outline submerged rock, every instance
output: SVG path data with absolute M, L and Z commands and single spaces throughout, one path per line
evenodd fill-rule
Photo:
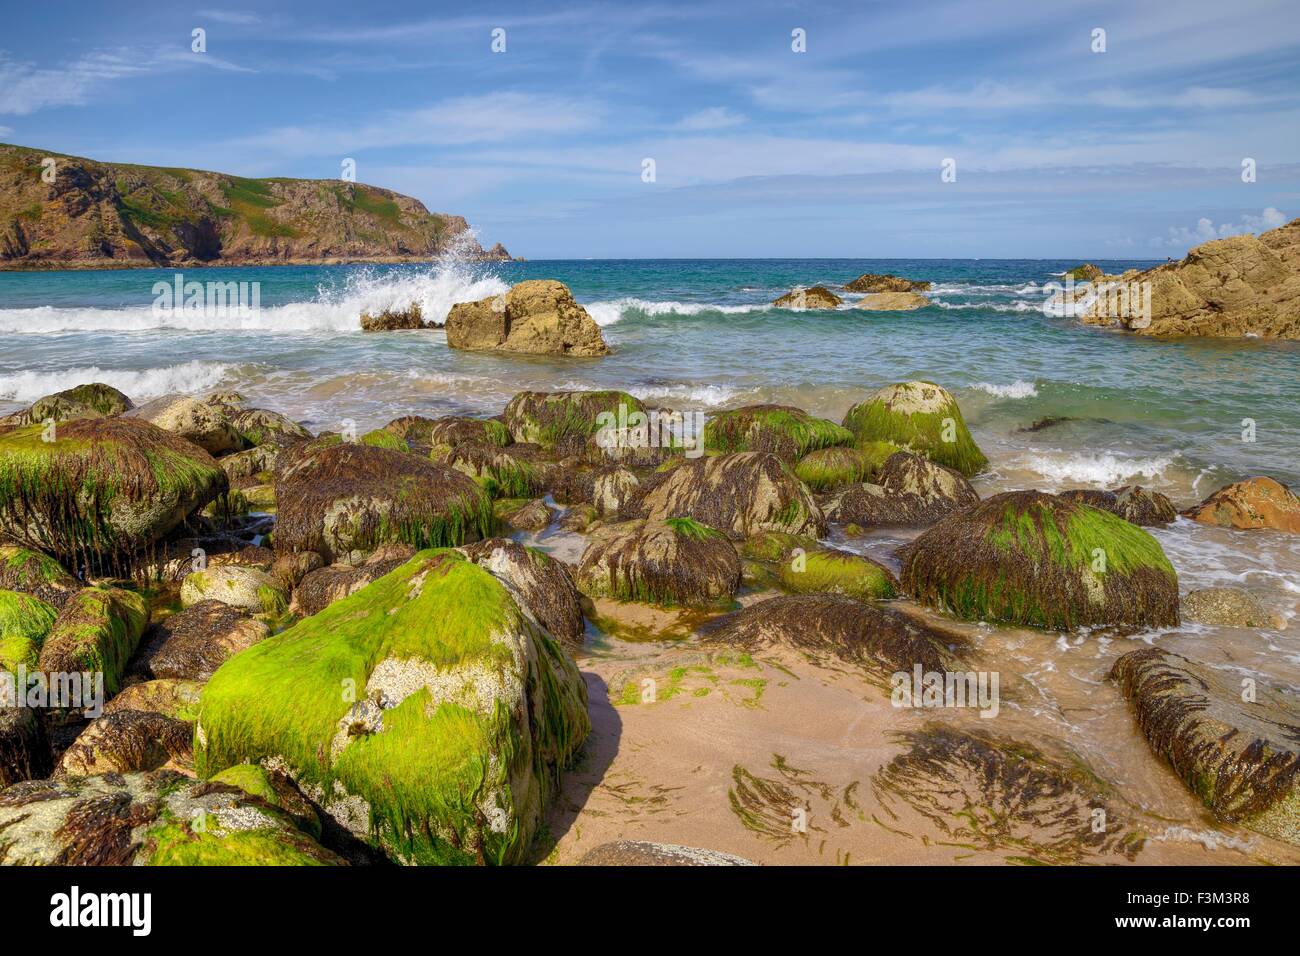
M 489 571 L 512 588 L 521 606 L 532 614 L 551 635 L 567 643 L 581 646 L 584 639 L 585 626 L 580 594 L 565 566 L 545 553 L 505 538 L 494 538 L 461 547 L 459 551 L 473 562 Z
M 522 392 L 515 395 L 504 410 L 503 421 L 514 441 L 540 444 L 543 448 L 553 448 L 566 439 L 575 438 L 584 441 L 595 434 L 603 427 L 615 428 L 636 413 L 645 414 L 646 409 L 641 401 L 621 390 L 595 391 Z
M 405 543 L 414 547 L 456 545 L 491 535 L 493 516 L 488 494 L 467 476 L 406 453 L 353 443 L 317 448 L 298 457 L 282 473 L 277 486 L 278 514 L 273 540 L 277 552 L 316 551 L 328 562 L 358 563 L 384 543 Z
M 719 851 L 669 844 L 640 841 L 620 840 L 602 844 L 587 852 L 576 864 L 582 866 L 756 866 L 749 860 Z
M 778 298 L 772 304 L 778 308 L 801 309 L 833 309 L 839 306 L 843 300 L 825 287 L 819 285 L 807 288 L 797 288 L 789 293 Z
M 885 292 L 866 295 L 854 304 L 854 308 L 863 310 L 878 311 L 910 311 L 929 306 L 931 302 L 926 296 L 910 292 Z
M 876 473 L 875 482 L 851 485 L 822 500 L 821 505 L 828 521 L 844 524 L 854 524 L 862 528 L 901 526 L 929 526 L 954 511 L 976 504 L 979 499 L 971 484 L 957 471 L 914 454 L 899 452 L 890 456 Z
M 239 450 L 243 444 L 238 432 L 228 416 L 224 407 L 205 403 L 185 395 L 173 394 L 154 399 L 125 413 L 125 418 L 137 418 L 149 422 L 198 446 L 214 456 Z
M 1251 681 L 1249 701 L 1239 674 L 1202 666 L 1156 646 L 1124 654 L 1114 664 L 1110 675 L 1133 707 L 1138 724 L 1153 750 L 1167 760 L 1187 785 L 1219 818 L 1300 846 L 1300 724 L 1296 695 Z
M 1273 627 L 1274 621 L 1251 593 L 1240 588 L 1224 587 L 1213 587 L 1191 591 L 1181 600 L 1181 615 L 1183 620 L 1214 626 L 1249 627 Z
M 886 441 L 911 450 L 971 477 L 986 467 L 987 460 L 972 438 L 954 398 L 944 389 L 933 383 L 914 381 L 887 386 L 879 390 L 868 399 L 851 407 L 844 417 L 843 425 L 852 431 L 859 443 L 867 441 Z
M 147 625 L 149 612 L 145 599 L 137 593 L 113 587 L 88 587 L 77 593 L 60 611 L 40 649 L 39 666 L 44 673 L 103 672 L 106 691 L 114 695 L 121 685 L 121 679 Z
M 1204 524 L 1241 529 L 1259 529 L 1264 528 L 1300 534 L 1300 499 L 1287 486 L 1267 477 L 1255 477 L 1226 486 L 1215 492 L 1200 504 L 1184 513 L 1187 517 Z
M 626 517 L 661 521 L 686 516 L 739 540 L 767 530 L 816 535 L 825 531 L 824 519 L 810 492 L 779 457 L 769 453 L 749 452 L 686 460 L 670 470 L 656 474 L 643 483 L 624 511 Z
M 55 771 L 55 776 L 90 776 L 107 773 L 122 773 L 163 769 L 179 769 L 190 762 L 192 729 L 189 724 L 157 712 L 117 709 L 112 713 L 107 713 L 91 722 L 63 754 Z
M 1063 492 L 1059 495 L 1067 500 L 1078 501 L 1111 513 L 1139 526 L 1161 526 L 1176 520 L 1177 513 L 1171 501 L 1163 494 L 1136 485 L 1119 487 L 1110 491 L 1092 490 L 1074 490 Z
M 269 761 L 289 774 L 340 826 L 393 859 L 407 863 L 511 863 L 523 859 L 563 767 L 573 757 L 588 732 L 585 683 L 559 643 L 519 607 L 509 589 L 494 576 L 453 551 L 426 551 L 367 587 L 227 661 L 205 687 L 196 735 L 195 769 L 205 778 L 238 764 Z
M 1178 578 L 1157 541 L 1146 532 L 1107 512 L 1038 491 L 1002 493 L 970 508 L 953 513 L 900 550 L 903 589 L 918 600 L 963 618 L 1058 629 L 1092 626 L 1161 627 L 1178 624 Z
M 843 286 L 847 291 L 859 293 L 883 293 L 916 292 L 928 291 L 931 287 L 931 282 L 922 280 L 912 280 L 889 274 L 867 274 L 862 275 Z
M 729 601 L 740 585 L 741 567 L 739 556 L 727 536 L 690 518 L 671 518 L 664 520 L 636 520 L 602 527 L 592 534 L 576 574 L 581 591 L 593 597 L 605 597 L 667 605 L 709 606 Z
M 515 285 L 506 293 L 474 302 L 453 304 L 446 321 L 447 343 L 453 349 L 491 350 L 542 354 L 556 354 L 576 356 L 602 356 L 609 352 L 599 327 L 583 307 L 578 305 L 565 285 L 555 280 L 529 280 Z
M 852 443 L 854 437 L 848 430 L 830 421 L 813 417 L 802 410 L 791 406 L 764 404 L 719 412 L 710 419 L 704 429 L 705 451 L 726 453 L 755 451 L 774 453 L 791 464 L 815 449 Z
M 710 621 L 699 629 L 701 641 L 752 651 L 776 646 L 795 650 L 817 660 L 833 657 L 887 675 L 902 671 L 910 673 L 918 663 L 924 671 L 944 672 L 957 663 L 967 650 L 961 638 L 932 629 L 902 614 L 838 594 L 803 594 L 770 598 Z
M 181 523 L 185 518 L 228 490 L 228 478 L 208 453 L 185 440 L 137 418 L 76 419 L 58 427 L 55 441 L 44 442 L 40 425 L 0 434 L 0 530 L 23 544 L 45 552 L 79 571 L 85 563 L 129 566 L 132 556 Z
M 149 678 L 169 678 L 206 681 L 224 661 L 266 638 L 271 631 L 264 622 L 253 619 L 243 609 L 226 602 L 205 598 L 155 623 L 147 633 L 133 663 L 133 670 Z
M 340 865 L 346 862 L 299 829 L 290 815 L 264 799 L 227 784 L 198 782 L 167 769 L 149 772 L 73 777 L 18 783 L 0 792 L 0 865 L 111 866 L 144 865 Z
M 100 383 L 91 383 L 77 386 L 39 399 L 28 408 L 1 419 L 0 426 L 21 426 L 35 424 L 42 425 L 48 421 L 61 422 L 82 418 L 103 418 L 117 416 L 133 408 L 133 403 L 125 394 L 110 386 Z

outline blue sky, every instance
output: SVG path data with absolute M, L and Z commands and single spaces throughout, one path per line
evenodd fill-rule
M 1270 227 L 1300 216 L 1300 9 L 1293 0 L 1143 2 L 963 0 L 833 3 L 716 2 L 587 4 L 349 2 L 226 7 L 117 3 L 9 5 L 0 39 L 0 140 L 108 160 L 207 168 L 253 176 L 333 177 L 351 157 L 359 180 L 417 196 L 432 209 L 465 215 L 487 245 L 498 240 L 527 258 L 747 256 L 1165 258 L 1215 236 Z M 193 29 L 206 29 L 206 53 L 191 52 Z M 1257 181 L 1242 183 L 1242 159 L 1257 163 Z M 941 182 L 941 163 L 956 160 L 956 182 Z M 496 28 L 505 29 L 505 53 L 491 51 Z M 1105 29 L 1106 52 L 1092 52 L 1096 28 Z M 791 49 L 796 28 L 806 35 L 806 53 Z M 642 181 L 646 158 L 655 160 L 655 181 Z

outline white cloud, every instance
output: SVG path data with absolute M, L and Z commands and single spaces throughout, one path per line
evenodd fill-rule
M 1195 227 L 1170 227 L 1168 237 L 1154 239 L 1153 244 L 1185 248 L 1217 239 L 1246 234 L 1255 234 L 1282 226 L 1287 222 L 1287 217 L 1279 210 L 1271 206 L 1264 209 L 1260 215 L 1244 214 L 1237 223 L 1222 223 L 1216 227 L 1210 218 L 1201 216 Z
M 221 9 L 206 9 L 198 11 L 196 15 L 219 23 L 230 25 L 251 25 L 261 23 L 261 18 L 253 13 Z
M 124 50 L 91 52 L 59 69 L 40 69 L 29 63 L 17 62 L 0 51 L 0 114 L 26 115 L 48 107 L 87 104 L 93 90 L 103 83 L 148 72 L 148 68 Z
M 741 125 L 746 122 L 746 117 L 733 111 L 726 107 L 711 107 L 691 114 L 685 117 L 676 124 L 674 128 L 687 131 L 706 131 L 730 128 Z

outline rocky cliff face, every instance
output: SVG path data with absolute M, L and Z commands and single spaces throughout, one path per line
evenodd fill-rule
M 251 179 L 205 171 L 105 163 L 15 146 L 0 145 L 0 269 L 280 264 L 355 261 L 419 261 L 452 251 L 470 258 L 487 257 L 462 217 L 429 212 L 420 201 L 385 189 L 335 180 Z M 510 258 L 498 242 L 490 257 Z M 53 160 L 53 175 L 48 174 L 46 160 Z
M 1087 324 L 1118 325 L 1141 334 L 1160 336 L 1250 337 L 1300 339 L 1300 218 L 1259 236 L 1245 235 L 1208 242 L 1191 250 L 1183 260 L 1142 271 L 1131 270 L 1120 276 L 1105 276 L 1097 280 L 1098 296 L 1081 317 Z M 1125 296 L 1107 294 L 1109 289 L 1150 282 L 1150 321 L 1125 303 Z

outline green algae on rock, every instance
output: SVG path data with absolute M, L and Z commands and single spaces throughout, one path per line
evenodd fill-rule
M 638 488 L 623 511 L 625 517 L 659 520 L 686 516 L 738 540 L 766 531 L 818 535 L 826 529 L 823 515 L 808 490 L 778 456 L 762 452 L 747 452 L 685 460 L 669 470 L 656 473 Z
M 52 420 L 57 423 L 79 418 L 103 418 L 116 416 L 133 408 L 131 400 L 119 390 L 102 383 L 91 383 L 77 386 L 39 399 L 28 408 L 0 420 L 0 426 L 42 424 Z
M 41 646 L 54 623 L 58 612 L 53 606 L 32 595 L 13 591 L 0 589 L 0 670 L 16 670 L 20 665 L 30 670 L 35 668 Z
M 1220 818 L 1300 847 L 1300 730 L 1296 694 L 1251 681 L 1250 701 L 1245 700 L 1245 685 L 1238 670 L 1224 671 L 1200 665 L 1155 646 L 1123 654 L 1114 664 L 1109 675 L 1133 706 L 1137 722 L 1152 749 L 1166 760 L 1195 794 Z
M 16 591 L 36 597 L 56 608 L 60 608 L 80 588 L 80 584 L 68 573 L 58 561 L 38 551 L 16 545 L 0 544 L 0 590 Z
M 954 397 L 940 386 L 927 382 L 914 381 L 885 386 L 868 399 L 851 407 L 842 422 L 860 441 L 887 441 L 912 450 L 959 471 L 969 477 L 986 468 L 987 460 L 972 438 Z
M 187 608 L 200 602 L 217 601 L 249 612 L 273 614 L 281 613 L 288 602 L 288 595 L 280 582 L 263 568 L 238 564 L 218 564 L 187 575 L 182 583 L 180 597 L 182 605 Z
M 425 454 L 435 446 L 443 445 L 451 447 L 468 442 L 474 442 L 505 447 L 512 442 L 509 432 L 501 421 L 494 419 L 480 419 L 461 416 L 448 416 L 436 419 L 431 419 L 419 416 L 405 416 L 388 422 L 383 428 L 406 440 L 413 449 Z
M 900 551 L 903 562 L 901 579 L 904 590 L 921 602 L 950 612 L 961 618 L 1066 630 L 1083 626 L 1162 627 L 1179 623 L 1177 575 L 1158 543 L 1149 533 L 1107 512 L 1040 492 L 1006 492 L 946 517 Z
M 413 455 L 353 442 L 317 447 L 297 456 L 284 470 L 277 485 L 278 513 L 273 542 L 278 552 L 316 551 L 328 562 L 359 563 L 382 544 L 400 542 L 416 547 L 452 546 L 490 536 L 494 519 L 489 495 L 469 477 Z
M 133 419 L 78 419 L 58 426 L 49 442 L 42 426 L 31 426 L 0 434 L 0 529 L 20 543 L 44 551 L 79 573 L 87 564 L 127 571 L 134 567 L 137 553 L 228 489 L 228 477 L 206 451 L 147 422 Z
M 894 597 L 897 591 L 897 581 L 889 569 L 867 557 L 827 547 L 819 547 L 780 561 L 777 571 L 777 579 L 781 588 L 792 593 L 826 593 L 841 594 L 861 600 L 886 599 Z
M 1177 519 L 1177 512 L 1167 496 L 1136 485 L 1130 485 L 1107 491 L 1088 489 L 1071 490 L 1059 493 L 1063 498 L 1084 503 L 1116 515 L 1136 525 L 1143 526 L 1162 526 Z
M 170 770 L 35 780 L 15 784 L 0 792 L 0 864 L 74 866 L 172 865 L 246 866 L 251 865 L 342 865 L 346 862 L 299 829 L 291 815 L 263 798 L 224 783 L 199 782 Z
M 665 520 L 636 520 L 602 527 L 592 534 L 576 574 L 581 591 L 593 597 L 605 597 L 673 606 L 710 606 L 729 602 L 741 583 L 741 561 L 727 536 L 690 518 L 672 518 Z
M 242 762 L 280 768 L 340 825 L 395 860 L 407 863 L 510 863 L 522 860 L 563 767 L 574 755 L 589 731 L 585 683 L 557 640 L 535 623 L 498 579 L 454 551 L 425 551 L 383 578 L 227 661 L 204 688 L 196 739 L 196 770 L 205 778 Z
M 819 502 L 828 520 L 861 528 L 929 525 L 955 510 L 975 504 L 979 499 L 973 487 L 959 472 L 918 455 L 896 451 L 878 469 L 873 483 L 862 483 L 844 486 Z
M 456 445 L 446 457 L 445 464 L 449 467 L 479 481 L 492 497 L 527 498 L 540 492 L 544 483 L 543 470 L 522 452 L 487 443 L 470 442 Z
M 831 421 L 813 417 L 797 407 L 772 404 L 760 404 L 720 412 L 711 417 L 704 428 L 704 443 L 706 451 L 724 453 L 757 451 L 774 453 L 791 464 L 815 449 L 851 444 L 853 433 Z
M 641 401 L 624 392 L 616 390 L 590 391 L 522 392 L 515 395 L 506 407 L 502 417 L 504 423 L 514 441 L 534 443 L 550 448 L 569 438 L 587 439 L 606 426 L 618 427 L 635 413 L 645 414 L 645 407 Z
M 77 593 L 60 611 L 40 649 L 39 666 L 44 673 L 103 672 L 104 685 L 109 694 L 117 694 L 128 663 L 138 645 L 148 620 L 149 612 L 145 598 L 134 592 L 114 587 L 88 587 Z
M 872 447 L 851 447 L 837 446 L 818 449 L 803 456 L 794 466 L 794 474 L 814 492 L 833 491 L 844 486 L 871 480 L 889 455 L 898 450 L 893 444 L 880 442 L 869 443 Z M 888 449 L 888 453 L 880 454 L 884 449 Z
M 290 443 L 309 439 L 313 437 L 306 428 L 280 413 L 266 409 L 252 408 L 236 410 L 231 409 L 231 423 L 243 442 L 254 447 L 259 447 L 277 440 Z

